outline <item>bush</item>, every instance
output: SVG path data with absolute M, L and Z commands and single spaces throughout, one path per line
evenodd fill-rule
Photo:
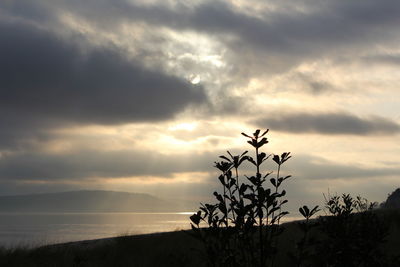
M 203 242 L 209 266 L 270 266 L 274 266 L 278 248 L 278 238 L 284 230 L 281 224 L 281 219 L 289 213 L 284 210 L 286 191 L 281 189 L 282 185 L 291 175 L 282 176 L 282 165 L 291 158 L 290 152 L 285 152 L 280 155 L 269 155 L 259 150 L 268 143 L 266 136 L 268 130 L 262 133 L 257 129 L 252 135 L 243 134 L 255 151 L 254 158 L 248 155 L 248 150 L 239 155 L 233 155 L 228 150 L 227 155 L 219 156 L 223 161 L 215 162 L 215 166 L 221 173 L 218 178 L 222 186 L 222 191 L 213 193 L 217 201 L 215 204 L 201 204 L 199 211 L 191 216 L 192 235 Z M 377 205 L 360 197 L 352 198 L 348 193 L 341 196 L 328 196 L 325 200 L 325 206 L 328 216 L 323 216 L 311 222 L 311 218 L 319 211 L 318 205 L 311 209 L 304 205 L 298 210 L 305 220 L 296 223 L 302 234 L 295 244 L 295 250 L 288 253 L 293 266 L 324 266 L 328 267 L 341 266 L 351 267 L 388 266 L 396 266 L 393 260 L 390 264 L 382 251 L 381 246 L 387 236 L 389 228 L 379 216 L 371 210 Z M 255 168 L 255 174 L 251 176 L 239 176 L 239 168 L 244 162 L 248 162 Z M 276 164 L 276 172 L 262 172 L 261 167 L 263 163 L 270 159 Z
M 316 247 L 316 255 L 313 266 L 346 266 L 350 267 L 373 266 L 390 266 L 385 258 L 382 250 L 382 246 L 388 233 L 389 228 L 381 217 L 372 211 L 375 207 L 377 203 L 370 203 L 365 199 L 359 196 L 354 199 L 348 193 L 341 196 L 329 196 L 325 201 L 325 206 L 329 216 L 320 217 L 318 221 L 319 227 L 323 235 Z
M 250 140 L 246 141 L 255 149 L 255 157 L 248 156 L 248 150 L 239 155 L 233 155 L 228 151 L 228 155 L 219 156 L 223 160 L 214 164 L 222 173 L 218 178 L 222 186 L 222 193 L 214 192 L 217 203 L 213 204 L 201 204 L 200 210 L 191 216 L 192 226 L 195 237 L 203 241 L 208 260 L 209 266 L 273 266 L 277 250 L 277 238 L 284 229 L 280 226 L 281 218 L 288 214 L 283 208 L 287 200 L 283 199 L 286 194 L 286 190 L 281 190 L 282 183 L 290 178 L 290 175 L 281 176 L 282 165 L 291 158 L 290 152 L 285 152 L 280 155 L 268 155 L 260 150 L 268 141 L 265 136 L 269 130 L 262 133 L 257 129 L 251 136 L 244 133 L 241 134 Z M 255 174 L 251 177 L 244 175 L 245 179 L 239 177 L 239 168 L 243 162 L 249 162 L 255 167 Z M 272 172 L 261 173 L 261 165 L 270 158 L 276 165 L 276 171 L 272 178 Z M 201 224 L 206 224 L 207 228 L 201 228 Z

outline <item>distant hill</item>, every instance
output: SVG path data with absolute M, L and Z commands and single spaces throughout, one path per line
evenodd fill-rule
M 388 196 L 387 200 L 381 205 L 382 207 L 391 208 L 400 208 L 400 188 L 398 188 Z
M 85 190 L 81 191 L 76 191 L 53 193 L 23 195 L 7 196 L 0 196 L 0 212 L 153 212 L 180 211 L 184 210 L 184 206 L 172 201 L 168 201 L 146 194 L 109 191 L 96 191 Z

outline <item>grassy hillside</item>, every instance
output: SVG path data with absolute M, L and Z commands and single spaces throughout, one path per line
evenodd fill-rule
M 0 266 L 168 266 L 172 266 L 176 267 L 183 266 L 205 266 L 205 258 L 202 244 L 185 232 L 181 231 L 177 232 L 173 232 L 133 236 L 123 236 L 110 239 L 77 242 L 55 245 L 51 245 L 30 249 L 25 248 L 9 249 L 2 249 L 0 253 Z M 378 214 L 384 218 L 390 226 L 389 234 L 387 237 L 387 242 L 383 246 L 383 251 L 390 256 L 400 253 L 400 210 L 377 210 Z M 275 266 L 283 267 L 288 266 L 292 266 L 289 261 L 287 256 L 288 252 L 293 251 L 296 243 L 299 239 L 301 234 L 296 222 L 292 222 L 284 224 L 285 230 L 279 239 L 278 249 L 278 258 Z M 313 233 L 318 236 L 318 232 Z

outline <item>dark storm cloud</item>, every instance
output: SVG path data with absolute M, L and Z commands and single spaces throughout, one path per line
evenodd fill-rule
M 336 135 L 340 134 L 359 135 L 389 135 L 398 134 L 400 131 L 400 125 L 393 121 L 380 117 L 361 118 L 350 114 L 342 113 L 311 114 L 307 113 L 281 114 L 277 113 L 276 116 L 272 116 L 267 118 L 262 118 L 254 122 L 257 126 L 264 128 L 272 128 L 275 130 L 293 133 L 310 133 L 329 134 Z
M 115 124 L 142 121 L 156 121 L 169 119 L 191 104 L 201 104 L 207 101 L 203 88 L 199 86 L 194 86 L 185 81 L 158 71 L 146 69 L 137 61 L 127 60 L 125 55 L 113 48 L 91 48 L 86 46 L 84 50 L 76 44 L 62 39 L 49 32 L 27 24 L 11 22 L 0 20 L 0 34 L 1 38 L 0 47 L 0 126 L 1 130 L 0 135 L 0 145 L 12 140 L 11 135 L 23 135 L 41 131 L 42 127 L 48 127 L 71 123 L 94 124 Z
M 177 78 L 168 76 L 159 72 L 147 70 L 135 62 L 128 61 L 119 52 L 106 48 L 94 49 L 88 52 L 81 52 L 79 48 L 64 42 L 51 34 L 23 25 L 3 23 L 0 27 L 0 34 L 3 38 L 0 44 L 1 74 L 1 92 L 0 107 L 5 110 L 14 109 L 44 116 L 55 116 L 69 120 L 103 124 L 145 120 L 160 120 L 168 118 L 184 108 L 189 103 L 200 103 L 206 99 L 201 87 L 195 88 L 188 83 Z

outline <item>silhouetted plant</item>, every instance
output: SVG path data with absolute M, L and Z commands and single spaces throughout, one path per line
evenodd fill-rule
M 222 194 L 217 192 L 213 193 L 217 201 L 217 204 L 201 204 L 200 210 L 191 216 L 192 228 L 196 237 L 203 241 L 209 261 L 210 266 L 273 266 L 275 254 L 277 253 L 276 242 L 277 237 L 281 234 L 280 219 L 289 212 L 281 210 L 287 200 L 281 199 L 286 195 L 286 191 L 280 189 L 283 182 L 292 176 L 281 176 L 281 167 L 291 157 L 289 151 L 278 155 L 268 155 L 259 149 L 269 142 L 265 136 L 269 132 L 267 130 L 261 134 L 260 130 L 256 130 L 252 136 L 243 133 L 241 134 L 250 140 L 246 141 L 255 149 L 255 157 L 248 156 L 246 151 L 240 155 L 233 155 L 228 151 L 228 156 L 219 156 L 223 160 L 215 163 L 215 167 L 222 171 L 218 178 L 222 186 Z M 277 166 L 276 177 L 269 178 L 273 172 L 262 173 L 261 165 L 271 157 Z M 239 168 L 244 161 L 250 162 L 255 168 L 255 175 L 239 177 Z M 207 228 L 201 228 L 200 223 L 206 224 Z
M 190 217 L 193 235 L 204 243 L 209 266 L 274 266 L 278 248 L 277 239 L 284 229 L 280 224 L 281 218 L 289 213 L 282 210 L 287 200 L 283 199 L 287 191 L 280 189 L 284 181 L 292 176 L 281 176 L 282 165 L 291 157 L 289 151 L 278 155 L 268 155 L 260 150 L 268 141 L 265 136 L 268 130 L 261 134 L 260 130 L 256 130 L 252 136 L 242 133 L 246 138 L 255 151 L 254 157 L 248 156 L 248 150 L 239 155 L 234 155 L 228 151 L 226 155 L 219 156 L 222 161 L 215 162 L 215 166 L 221 173 L 218 178 L 223 190 L 219 192 L 215 191 L 213 194 L 217 201 L 215 204 L 201 204 L 200 210 Z M 311 222 L 311 218 L 319 211 L 318 205 L 311 209 L 304 205 L 298 210 L 305 220 L 297 223 L 303 236 L 296 242 L 295 251 L 289 252 L 292 262 L 292 266 L 324 266 L 328 267 L 340 266 L 351 267 L 360 266 L 364 267 L 375 266 L 393 266 L 394 260 L 390 263 L 382 252 L 381 247 L 388 232 L 388 227 L 381 218 L 372 210 L 376 205 L 361 197 L 353 198 L 348 194 L 329 196 L 325 199 L 325 208 L 327 215 Z M 248 162 L 255 168 L 255 174 L 251 176 L 241 175 L 239 170 L 243 162 Z M 276 173 L 261 171 L 262 163 L 271 158 L 276 165 Z
M 310 210 L 307 206 L 299 207 L 299 213 L 303 216 L 305 220 L 297 223 L 298 226 L 302 232 L 302 237 L 296 244 L 296 251 L 288 254 L 292 260 L 294 266 L 300 267 L 301 266 L 310 266 L 310 262 L 314 255 L 313 249 L 316 243 L 316 241 L 313 237 L 309 237 L 311 229 L 316 227 L 317 225 L 315 222 L 310 224 L 310 219 L 321 209 L 317 206 Z
M 380 217 L 372 211 L 376 204 L 370 203 L 365 199 L 359 196 L 355 199 L 348 194 L 344 194 L 340 197 L 336 195 L 327 197 L 325 206 L 329 216 L 320 217 L 318 221 L 320 229 L 325 236 L 317 246 L 314 266 L 346 266 L 350 267 L 373 266 L 391 266 L 386 263 L 382 253 L 381 246 L 388 232 L 388 227 Z

